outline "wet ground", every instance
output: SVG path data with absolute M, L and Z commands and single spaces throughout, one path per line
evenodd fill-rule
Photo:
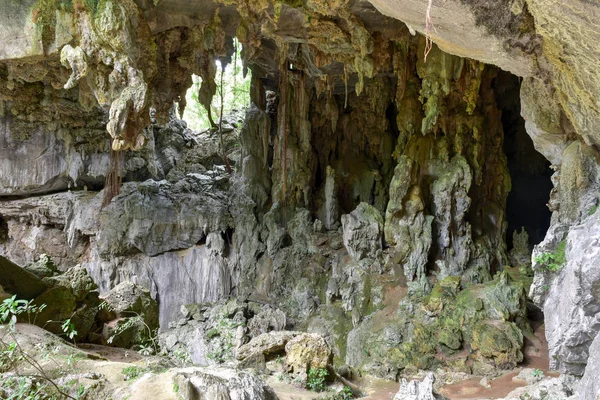
M 544 325 L 540 322 L 533 322 L 534 334 L 526 335 L 525 342 L 524 362 L 517 369 L 510 371 L 497 378 L 489 380 L 490 387 L 486 388 L 480 384 L 481 378 L 470 379 L 442 386 L 439 392 L 451 400 L 490 400 L 503 398 L 514 389 L 526 385 L 526 383 L 513 380 L 523 368 L 538 368 L 543 371 L 545 375 L 558 376 L 556 373 L 549 371 L 548 347 L 544 333 Z M 386 381 L 375 379 L 364 379 L 359 383 L 367 395 L 365 399 L 380 400 L 391 400 L 399 389 L 399 382 Z M 281 382 L 272 376 L 267 383 L 274 388 L 281 400 L 305 400 L 316 399 L 324 395 L 297 388 L 285 382 Z

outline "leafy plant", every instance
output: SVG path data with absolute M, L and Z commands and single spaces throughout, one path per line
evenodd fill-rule
M 134 314 L 134 316 L 129 318 L 122 324 L 118 324 L 112 335 L 108 338 L 107 343 L 112 344 L 115 339 L 120 335 L 137 325 L 142 325 L 144 328 L 141 334 L 140 341 L 141 342 L 138 346 L 138 353 L 146 356 L 159 353 L 159 348 L 157 340 L 157 330 L 153 330 L 147 325 L 142 316 L 135 312 L 130 312 Z M 110 306 L 107 305 L 105 309 L 110 310 Z
M 349 400 L 354 398 L 354 395 L 352 391 L 348 386 L 344 386 L 342 390 L 334 394 L 329 395 L 322 398 L 322 400 Z
M 566 240 L 563 240 L 557 247 L 554 252 L 546 252 L 534 258 L 535 262 L 539 264 L 543 267 L 552 272 L 556 272 L 560 270 L 566 261 Z
M 544 376 L 544 372 L 541 369 L 537 368 L 532 372 L 532 376 L 536 378 L 542 378 Z
M 51 379 L 41 365 L 21 347 L 16 337 L 17 330 L 16 326 L 18 314 L 27 314 L 30 321 L 32 314 L 37 315 L 46 305 L 36 306 L 31 301 L 21 300 L 14 296 L 4 300 L 0 305 L 0 329 L 5 329 L 9 332 L 0 341 L 0 371 L 12 370 L 17 375 L 6 380 L 0 385 L 0 397 L 8 399 L 42 399 L 59 397 L 75 400 L 79 397 L 72 397 L 65 388 L 61 387 Z M 20 366 L 22 362 L 35 370 L 34 374 L 21 372 Z M 65 326 L 71 331 L 70 321 Z M 8 336 L 11 340 L 9 343 L 3 339 Z
M 137 366 L 128 366 L 123 369 L 122 372 L 124 376 L 127 381 L 136 379 L 144 373 L 144 369 Z
M 69 339 L 73 340 L 78 333 L 75 328 L 75 325 L 72 323 L 70 318 L 63 322 L 62 326 L 61 326 L 63 331 Z
M 327 369 L 323 368 L 311 368 L 309 371 L 307 381 L 307 386 L 311 391 L 321 392 L 325 390 L 325 381 L 328 375 Z

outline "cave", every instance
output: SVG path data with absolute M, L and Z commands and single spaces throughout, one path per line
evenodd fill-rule
M 590 383 L 600 372 L 600 212 L 600 125 L 597 23 L 578 19 L 600 14 L 600 7 L 588 1 L 498 0 L 31 0 L 0 3 L 0 115 L 0 322 L 12 326 L 0 340 L 0 398 L 13 398 L 20 385 L 37 383 L 37 376 L 14 382 L 4 362 L 5 339 L 24 333 L 24 352 L 39 338 L 61 335 L 76 347 L 114 345 L 121 356 L 115 374 L 90 383 L 100 360 L 84 356 L 80 385 L 68 385 L 69 398 L 96 398 L 136 396 L 142 387 L 152 394 L 183 390 L 206 397 L 236 398 L 235 391 L 255 400 L 272 400 L 271 390 L 309 388 L 343 390 L 326 398 L 346 400 L 369 392 L 370 398 L 401 398 L 424 397 L 457 399 L 449 381 L 465 378 L 454 390 L 469 388 L 471 398 L 497 398 L 496 388 L 536 391 L 558 372 L 570 377 L 552 388 L 551 398 L 566 399 L 576 383 L 571 377 L 582 377 L 583 398 L 597 398 L 599 392 Z M 60 361 L 48 362 L 48 376 L 67 381 Z M 27 328 L 16 312 L 42 312 Z M 522 380 L 538 387 L 528 390 L 509 376 L 522 366 Z M 147 353 L 170 371 L 155 371 Z M 372 393 L 370 382 L 387 393 Z M 133 384 L 131 372 L 145 377 Z M 218 382 L 207 389 L 200 382 Z
M 550 193 L 553 187 L 551 180 L 553 172 L 547 159 L 535 149 L 534 144 L 525 127 L 525 121 L 521 115 L 520 82 L 519 78 L 507 72 L 501 71 L 495 80 L 494 86 L 497 103 L 502 112 L 501 120 L 504 132 L 504 143 L 503 147 L 506 157 L 511 180 L 511 189 L 507 196 L 506 209 L 507 228 L 506 235 L 507 250 L 511 250 L 513 246 L 513 233 L 524 228 L 528 235 L 530 249 L 543 240 L 550 225 L 551 213 L 547 206 Z

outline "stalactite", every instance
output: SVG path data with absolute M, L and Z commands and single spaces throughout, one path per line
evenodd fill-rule
M 111 159 L 110 166 L 110 170 L 106 176 L 103 202 L 101 207 L 104 208 L 109 204 L 110 204 L 111 200 L 119 194 L 122 183 L 122 177 L 120 171 L 120 165 L 119 160 L 121 152 L 117 151 L 111 150 L 110 155 Z

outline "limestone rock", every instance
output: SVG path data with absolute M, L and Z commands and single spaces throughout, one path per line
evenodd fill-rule
M 584 220 L 582 224 L 570 227 L 565 238 L 565 227 L 560 225 L 550 229 L 544 242 L 534 250 L 534 259 L 548 253 L 558 266 L 553 270 L 549 270 L 547 265 L 541 262 L 534 263 L 535 277 L 530 296 L 542 306 L 545 316 L 546 336 L 548 341 L 551 367 L 561 372 L 579 376 L 583 375 L 589 354 L 589 347 L 600 330 L 600 323 L 597 317 L 600 306 L 600 302 L 593 294 L 600 283 L 600 272 L 595 264 L 599 256 L 600 248 L 597 244 L 600 239 L 600 214 L 597 213 Z
M 525 395 L 527 399 L 536 400 L 575 400 L 584 399 L 584 397 L 580 397 L 573 392 L 573 383 L 563 377 L 558 378 L 546 378 L 538 382 L 528 386 L 518 388 L 512 391 L 504 398 L 498 400 L 521 400 Z
M 103 299 L 109 309 L 117 315 L 118 319 L 104 326 L 103 336 L 113 344 L 122 347 L 129 347 L 135 344 L 143 342 L 145 338 L 149 338 L 159 326 L 158 311 L 158 305 L 156 301 L 152 299 L 149 292 L 131 282 L 126 281 L 118 285 L 109 292 Z
M 491 10 L 484 7 L 479 8 L 477 2 L 463 2 L 456 0 L 439 3 L 434 3 L 431 13 L 432 23 L 436 28 L 431 30 L 430 34 L 434 42 L 440 46 L 446 52 L 463 57 L 471 57 L 487 63 L 497 65 L 520 76 L 530 76 L 534 70 L 531 56 L 522 51 L 516 52 L 508 52 L 505 47 L 504 42 L 519 41 L 518 34 L 513 34 L 502 25 L 507 25 L 518 16 L 514 16 L 506 5 L 498 5 Z M 410 30 L 415 30 L 423 34 L 426 30 L 425 25 L 428 2 L 415 2 L 404 0 L 369 0 L 381 13 L 398 19 L 406 23 Z M 489 12 L 495 15 L 494 21 L 489 21 Z M 525 42 L 529 40 L 522 38 Z
M 3 256 L 0 256 L 0 284 L 7 292 L 15 294 L 20 298 L 28 299 L 32 299 L 36 297 L 46 290 L 47 287 L 40 278 L 13 263 Z
M 183 400 L 195 400 L 200 398 L 210 400 L 230 399 L 231 400 L 277 400 L 278 398 L 274 391 L 259 378 L 248 372 L 241 371 L 237 371 L 230 369 L 204 369 L 195 368 L 180 370 L 173 378 L 173 383 L 179 388 L 178 397 Z
M 239 361 L 250 357 L 255 354 L 261 353 L 259 354 L 269 355 L 284 351 L 287 343 L 296 337 L 303 334 L 302 332 L 290 331 L 280 331 L 276 332 L 271 332 L 259 335 L 246 344 L 237 349 L 236 357 Z
M 45 254 L 41 254 L 38 260 L 32 264 L 28 264 L 25 268 L 26 269 L 40 278 L 48 277 L 54 275 L 58 271 L 56 266 L 52 260 L 49 256 Z
M 584 375 L 579 383 L 577 391 L 582 399 L 596 399 L 600 397 L 600 381 L 598 378 L 600 375 L 600 334 L 596 336 L 589 349 L 589 357 L 587 361 L 587 364 Z
M 394 397 L 394 400 L 444 400 L 444 397 L 434 392 L 433 385 L 435 381 L 435 377 L 433 373 L 429 372 L 422 381 L 416 380 L 407 381 L 407 380 L 403 378 L 399 390 Z
M 213 191 L 208 188 L 215 182 L 207 176 L 196 175 L 188 177 L 185 182 L 179 182 L 176 188 L 171 189 L 171 183 L 148 181 L 139 184 L 133 183 L 124 185 L 120 194 L 102 212 L 99 219 L 100 225 L 98 240 L 98 248 L 101 255 L 125 255 L 135 251 L 140 251 L 150 256 L 155 256 L 167 251 L 191 248 L 209 233 L 227 230 L 230 218 L 226 210 L 228 200 L 218 191 Z M 180 192 L 173 197 L 174 192 Z
M 312 368 L 316 369 L 321 368 L 326 368 L 331 359 L 331 350 L 325 341 L 320 335 L 314 334 L 303 334 L 295 337 L 288 341 L 285 346 L 286 358 L 286 365 L 295 373 L 305 374 Z
M 378 251 L 382 249 L 383 219 L 376 208 L 366 203 L 361 203 L 352 213 L 343 215 L 341 220 L 342 224 L 344 244 L 350 255 L 357 261 L 366 258 L 375 258 Z
M 424 275 L 432 240 L 432 227 L 433 217 L 424 215 L 425 207 L 417 181 L 417 175 L 418 169 L 415 162 L 406 156 L 401 156 L 394 171 L 394 176 L 390 184 L 390 200 L 387 205 L 385 224 L 385 238 L 387 243 L 395 245 L 394 261 L 403 266 L 406 277 L 411 281 Z

